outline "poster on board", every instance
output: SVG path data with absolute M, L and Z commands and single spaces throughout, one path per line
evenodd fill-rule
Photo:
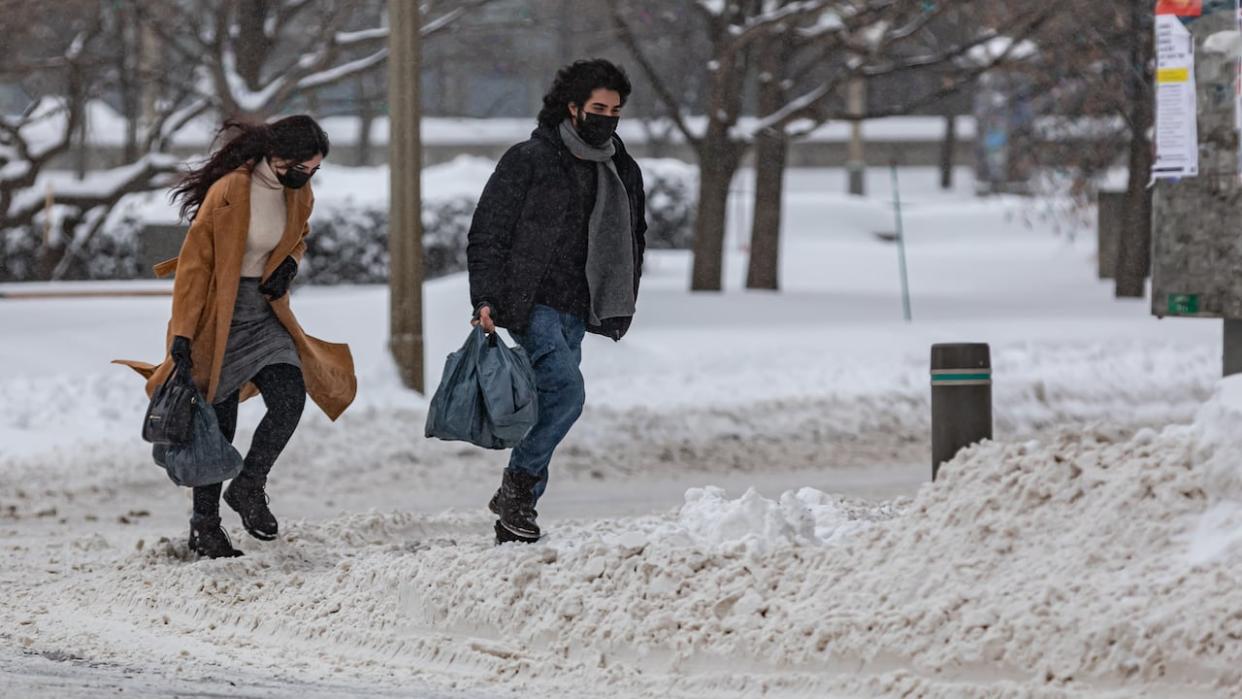
M 1156 155 L 1152 176 L 1157 179 L 1193 177 L 1198 175 L 1199 161 L 1197 119 L 1197 104 L 1194 62 L 1195 49 L 1193 37 L 1178 15 L 1165 13 L 1156 16 L 1156 52 L 1157 56 L 1155 133 Z

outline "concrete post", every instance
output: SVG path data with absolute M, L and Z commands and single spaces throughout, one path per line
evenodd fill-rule
M 388 70 L 390 133 L 389 145 L 390 191 L 389 249 L 390 253 L 390 347 L 404 384 L 421 393 L 426 391 L 423 348 L 422 290 L 423 272 L 421 213 L 420 62 L 420 4 L 403 0 L 389 0 L 388 6 L 390 27 Z
M 1224 319 L 1223 361 L 1223 376 L 1230 376 L 1242 374 L 1242 320 Z
M 1186 18 L 1184 24 L 1195 43 L 1194 68 L 1199 165 L 1197 175 L 1176 180 L 1160 179 L 1154 189 L 1153 212 L 1153 314 L 1157 316 L 1186 316 L 1224 319 L 1222 356 L 1223 374 L 1242 373 L 1242 285 L 1242 234 L 1236 215 L 1242 205 L 1242 185 L 1239 142 L 1237 85 L 1239 54 L 1230 42 L 1208 41 L 1209 37 L 1238 29 L 1234 2 L 1204 2 L 1201 16 Z
M 1115 279 L 1119 250 L 1119 244 L 1125 220 L 1127 197 L 1126 192 L 1099 191 L 1097 199 L 1098 209 L 1098 277 L 1102 280 Z
M 962 448 L 993 437 L 990 350 L 986 343 L 963 343 L 959 344 L 935 344 L 931 350 L 932 423 L 932 480 L 937 477 L 940 465 L 953 459 Z

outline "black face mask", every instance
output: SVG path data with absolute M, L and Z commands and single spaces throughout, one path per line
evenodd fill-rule
M 281 185 L 290 189 L 296 190 L 301 188 L 308 183 L 312 175 L 308 173 L 290 167 L 283 173 L 277 174 L 277 178 Z
M 579 134 L 586 143 L 597 148 L 603 147 L 610 141 L 617 128 L 620 116 L 608 116 L 587 112 L 583 112 L 577 121 L 576 128 Z

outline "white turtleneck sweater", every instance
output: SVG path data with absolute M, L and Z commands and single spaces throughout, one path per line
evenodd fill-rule
M 264 157 L 254 168 L 251 179 L 250 192 L 250 224 L 242 268 L 242 277 L 262 277 L 270 255 L 283 237 L 287 215 L 284 188 L 279 182 L 268 161 Z

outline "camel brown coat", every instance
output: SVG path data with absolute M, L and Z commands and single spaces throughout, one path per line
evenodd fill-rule
M 168 354 L 174 335 L 190 338 L 194 381 L 211 403 L 215 402 L 240 279 L 249 228 L 251 172 L 249 167 L 241 167 L 226 175 L 211 186 L 187 234 L 178 257 L 155 265 L 156 276 L 164 277 L 176 272 L 173 294 L 172 314 L 167 333 L 165 360 L 159 365 L 127 360 L 116 360 L 146 376 L 148 396 L 170 376 L 174 363 Z M 357 387 L 352 356 L 348 345 L 326 342 L 306 334 L 291 311 L 289 293 L 270 304 L 276 316 L 291 335 L 299 355 L 308 395 L 333 420 L 337 419 L 353 401 Z M 314 204 L 310 186 L 285 191 L 287 218 L 284 233 L 263 271 L 263 279 L 268 278 L 285 258 L 291 256 L 300 263 L 306 247 L 304 239 L 309 232 L 308 220 Z M 258 394 L 254 384 L 247 383 L 240 394 L 243 400 Z

